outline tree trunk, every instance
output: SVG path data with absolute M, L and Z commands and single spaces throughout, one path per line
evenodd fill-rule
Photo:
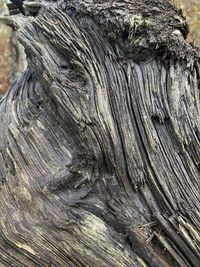
M 0 178 L 1 182 L 0 201 L 0 262 L 2 267 L 77 266 L 117 267 L 200 266 L 200 239 L 199 230 L 200 207 L 199 203 L 200 143 L 200 57 L 199 50 L 185 41 L 188 31 L 188 27 L 181 12 L 167 0 L 137 0 L 105 1 L 64 0 L 44 5 L 37 18 L 20 16 L 15 21 L 20 41 L 24 45 L 28 60 L 28 69 L 12 87 L 0 104 L 1 127 L 0 150 Z

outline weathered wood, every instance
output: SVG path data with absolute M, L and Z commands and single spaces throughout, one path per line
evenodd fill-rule
M 185 42 L 188 31 L 188 27 L 182 14 L 170 1 L 155 0 L 123 1 L 63 1 L 44 5 L 37 17 L 25 17 L 20 15 L 14 20 L 20 41 L 24 45 L 28 60 L 28 68 L 0 103 L 1 128 L 0 149 L 0 178 L 1 182 L 0 201 L 0 258 L 1 266 L 57 266 L 115 266 L 119 267 L 146 266 L 200 266 L 200 254 L 199 219 L 200 215 L 199 194 L 199 117 L 199 84 L 200 74 L 199 49 Z

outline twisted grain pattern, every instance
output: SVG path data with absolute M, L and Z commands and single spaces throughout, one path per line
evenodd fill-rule
M 136 266 L 200 266 L 199 227 L 199 153 L 200 149 L 199 128 L 199 81 L 200 73 L 198 49 L 188 44 L 185 40 L 188 28 L 182 15 L 169 1 L 127 1 L 87 1 L 76 0 L 47 4 L 36 18 L 19 16 L 15 22 L 19 37 L 25 48 L 29 64 L 28 68 L 0 103 L 1 128 L 0 149 L 0 179 L 1 183 L 0 200 L 0 258 L 1 266 L 101 266 L 131 267 Z

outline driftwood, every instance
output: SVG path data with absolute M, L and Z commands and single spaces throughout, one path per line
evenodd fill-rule
M 37 266 L 95 266 L 99 267 L 168 266 L 200 266 L 200 241 L 199 230 L 200 207 L 199 202 L 200 102 L 200 51 L 185 40 L 188 32 L 188 26 L 180 10 L 167 0 L 134 0 L 104 1 L 62 0 L 47 4 L 41 9 L 37 17 L 26 17 L 19 15 L 15 20 L 18 37 L 25 48 L 28 60 L 28 68 L 10 90 L 0 103 L 1 128 L 0 149 L 0 179 L 1 183 L 0 200 L 0 266 L 32 267 Z

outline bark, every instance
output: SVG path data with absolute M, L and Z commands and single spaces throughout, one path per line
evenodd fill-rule
M 28 68 L 0 103 L 1 128 L 0 149 L 0 178 L 1 182 L 0 201 L 0 258 L 1 266 L 31 267 L 36 266 L 86 266 L 115 267 L 200 266 L 200 252 L 199 219 L 200 215 L 199 194 L 199 171 L 200 131 L 199 124 L 200 54 L 198 49 L 185 41 L 188 31 L 188 27 L 181 12 L 168 0 L 136 0 L 103 1 L 64 0 L 44 5 L 37 17 L 17 16 L 15 24 L 20 41 L 24 45 L 28 60 Z

